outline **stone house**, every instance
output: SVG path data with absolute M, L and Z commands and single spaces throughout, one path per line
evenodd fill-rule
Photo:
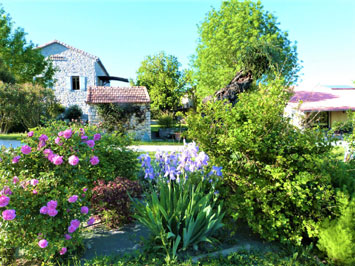
M 129 121 L 129 132 L 134 133 L 136 139 L 141 139 L 150 140 L 151 136 L 150 125 L 150 99 L 147 91 L 145 87 L 127 87 L 123 88 L 110 86 L 110 81 L 113 80 L 128 82 L 128 80 L 120 77 L 110 76 L 108 72 L 99 58 L 86 52 L 56 40 L 37 47 L 46 58 L 52 61 L 53 65 L 57 70 L 54 75 L 54 82 L 53 89 L 56 96 L 60 103 L 67 108 L 73 105 L 78 105 L 82 110 L 83 114 L 82 119 L 92 123 L 98 123 L 100 119 L 97 114 L 96 104 L 101 103 L 112 103 L 133 105 L 137 106 L 144 112 L 143 119 L 138 119 L 133 115 Z

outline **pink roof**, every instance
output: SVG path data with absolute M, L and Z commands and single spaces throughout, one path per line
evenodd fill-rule
M 289 103 L 294 106 L 299 106 L 300 111 L 338 111 L 355 110 L 355 88 L 344 86 L 317 86 L 311 89 L 295 88 L 294 90 L 294 94 Z
M 150 98 L 148 93 L 146 87 L 141 86 L 137 87 L 111 87 L 98 86 L 94 87 L 89 87 L 87 97 L 87 103 L 95 104 L 104 103 L 150 103 Z

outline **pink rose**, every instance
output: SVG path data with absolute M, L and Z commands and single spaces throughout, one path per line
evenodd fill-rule
M 40 140 L 38 145 L 38 149 L 39 149 L 43 148 L 46 144 L 46 141 L 42 140 Z
M 52 161 L 55 165 L 59 165 L 63 163 L 63 156 L 55 155 L 52 160 Z
M 48 208 L 48 210 L 47 214 L 52 217 L 55 217 L 58 213 L 58 211 L 54 208 Z
M 59 141 L 61 141 L 60 137 L 57 137 L 55 140 L 55 142 L 56 144 L 61 146 L 63 144 Z
M 95 144 L 94 140 L 90 140 L 86 141 L 86 144 L 91 148 L 92 148 L 96 145 Z
M 42 206 L 40 210 L 40 213 L 43 214 L 47 214 L 48 212 L 48 207 L 46 206 Z
M 34 189 L 32 193 L 35 195 L 39 194 L 38 193 L 38 191 Z
M 31 131 L 29 132 L 28 132 L 27 136 L 30 137 L 32 137 L 34 133 L 35 132 Z
M 99 162 L 99 158 L 96 156 L 92 156 L 90 159 L 90 163 L 93 165 L 97 165 Z
M 47 157 L 51 154 L 53 154 L 53 151 L 50 149 L 45 149 L 43 152 L 43 154 Z
M 47 159 L 53 163 L 53 160 L 56 155 L 56 154 L 51 153 L 49 154 L 48 155 Z
M 40 182 L 36 179 L 32 179 L 30 183 L 31 183 L 32 186 L 35 186 Z
M 39 138 L 40 141 L 42 141 L 46 142 L 48 139 L 48 137 L 44 134 L 42 134 Z
M 77 156 L 73 155 L 71 156 L 70 156 L 68 160 L 70 165 L 73 165 L 74 166 L 78 164 L 79 160 L 79 158 Z
M 78 228 L 72 225 L 71 224 L 68 228 L 68 232 L 70 233 L 74 233 L 77 229 Z
M 95 134 L 93 138 L 94 141 L 97 141 L 101 139 L 101 134 Z
M 71 129 L 68 129 L 63 132 L 63 136 L 67 139 L 69 139 L 72 135 L 73 133 Z
M 13 184 L 16 184 L 19 180 L 20 179 L 16 176 L 14 176 L 13 180 Z
M 0 195 L 12 195 L 12 191 L 11 190 L 8 186 L 4 186 L 4 188 L 0 191 Z
M 77 229 L 80 225 L 80 221 L 76 219 L 74 220 L 72 220 L 70 224 L 70 225 L 76 227 Z
M 89 212 L 89 208 L 87 206 L 83 206 L 82 208 L 81 206 L 81 213 L 86 214 Z
M 65 247 L 64 247 L 60 250 L 59 254 L 62 255 L 63 255 L 67 252 L 67 248 Z
M 31 153 L 31 147 L 27 145 L 23 145 L 21 148 L 21 152 L 26 155 L 27 154 Z
M 66 240 L 70 240 L 72 238 L 69 234 L 65 234 L 65 238 Z
M 48 202 L 47 205 L 48 208 L 54 208 L 54 210 L 57 206 L 57 201 L 52 200 Z
M 10 200 L 10 198 L 4 195 L 0 196 L 0 207 L 4 207 L 8 205 Z
M 22 156 L 16 156 L 12 159 L 12 163 L 15 163 L 13 164 L 17 163 L 18 163 L 18 162 L 21 157 Z
M 48 245 L 48 241 L 44 239 L 40 240 L 38 243 L 39 247 L 44 248 L 46 248 Z
M 77 201 L 78 200 L 78 196 L 76 195 L 71 196 L 68 200 L 68 202 L 73 203 Z
M 3 219 L 6 220 L 13 220 L 16 216 L 16 211 L 14 210 L 6 210 L 2 212 Z
M 87 225 L 91 225 L 95 222 L 95 218 L 93 217 L 92 217 L 88 220 Z
M 81 136 L 81 140 L 85 140 L 88 139 L 88 136 Z

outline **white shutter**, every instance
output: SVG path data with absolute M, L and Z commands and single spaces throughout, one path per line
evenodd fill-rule
M 87 78 L 83 76 L 80 76 L 79 84 L 80 86 L 80 90 L 86 91 L 87 83 L 86 85 L 87 79 Z
M 66 78 L 66 88 L 70 90 L 72 90 L 72 87 L 71 76 L 67 77 Z

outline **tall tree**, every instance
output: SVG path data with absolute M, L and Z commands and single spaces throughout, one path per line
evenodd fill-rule
M 199 27 L 199 41 L 197 49 L 197 54 L 193 59 L 193 64 L 195 69 L 198 84 L 197 91 L 200 96 L 210 95 L 228 84 L 239 71 L 246 73 L 251 73 L 254 81 L 263 81 L 273 79 L 278 75 L 282 76 L 286 82 L 291 82 L 297 79 L 296 75 L 299 69 L 296 49 L 287 38 L 287 32 L 284 32 L 279 29 L 275 16 L 264 10 L 260 2 L 232 0 L 223 2 L 219 10 L 213 9 L 209 12 L 205 19 Z
M 184 86 L 184 76 L 183 72 L 179 70 L 180 64 L 175 56 L 161 52 L 158 54 L 153 56 L 149 56 L 142 62 L 140 67 L 137 72 L 137 78 L 136 85 L 141 86 L 146 86 L 150 95 L 152 101 L 151 108 L 156 111 L 158 110 L 163 111 L 176 111 L 180 105 L 180 101 Z
M 10 77 L 13 77 L 16 82 L 19 83 L 33 82 L 36 76 L 35 83 L 45 86 L 51 85 L 54 72 L 51 62 L 45 60 L 39 49 L 34 49 L 35 47 L 32 42 L 27 42 L 26 37 L 25 39 L 26 34 L 22 28 L 16 28 L 14 29 L 11 17 L 5 13 L 4 9 L 0 7 L 0 58 L 2 62 L 2 67 L 3 73 L 8 73 Z

